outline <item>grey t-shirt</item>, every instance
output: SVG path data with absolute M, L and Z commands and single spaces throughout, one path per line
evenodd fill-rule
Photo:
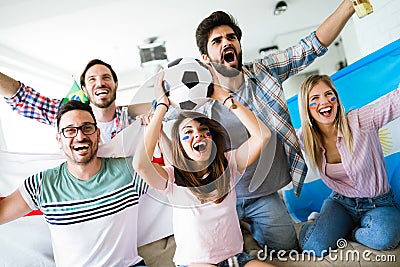
M 259 159 L 246 169 L 245 173 L 239 178 L 236 187 L 237 198 L 246 199 L 269 195 L 277 191 L 286 185 L 291 181 L 288 162 L 285 155 L 282 141 L 278 138 L 275 132 L 271 130 L 272 134 L 270 141 L 265 147 Z M 248 134 L 245 127 L 236 116 L 220 103 L 215 101 L 211 110 L 211 117 L 221 123 L 227 132 L 228 133 L 232 149 L 236 148 L 246 140 L 248 139 Z

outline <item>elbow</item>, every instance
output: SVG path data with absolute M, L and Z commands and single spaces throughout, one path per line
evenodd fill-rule
M 263 147 L 270 141 L 271 137 L 271 132 L 266 126 L 265 129 L 262 134 L 262 141 Z
M 271 136 L 272 135 L 270 130 L 262 121 L 258 119 L 258 128 L 254 137 L 258 141 L 257 143 L 262 145 L 263 148 L 270 140 Z
M 134 169 L 140 176 L 144 176 L 145 171 L 146 167 L 146 165 L 144 161 L 137 157 L 134 157 L 133 164 L 132 164 Z
M 146 149 L 144 145 L 142 144 L 143 145 L 139 145 L 135 153 L 133 158 L 132 165 L 134 169 L 139 175 L 143 176 L 145 172 L 149 167 L 151 164 L 152 166 L 151 160 L 151 156 L 150 156 L 146 153 Z

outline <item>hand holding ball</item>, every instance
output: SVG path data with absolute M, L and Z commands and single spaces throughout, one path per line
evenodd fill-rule
M 164 73 L 163 88 L 170 101 L 171 105 L 178 109 L 187 110 L 194 110 L 200 107 L 210 100 L 210 97 L 213 92 L 213 81 L 212 76 L 206 65 L 194 58 L 184 57 L 186 58 L 180 58 L 173 61 L 168 64 L 167 68 L 164 69 Z

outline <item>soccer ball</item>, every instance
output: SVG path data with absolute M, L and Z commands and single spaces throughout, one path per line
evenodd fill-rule
M 210 97 L 213 92 L 213 88 L 212 75 L 205 65 L 197 59 L 187 57 L 179 58 L 169 63 L 164 70 L 163 88 L 171 103 L 171 105 L 178 109 L 187 110 L 194 110 L 200 107 L 210 100 Z

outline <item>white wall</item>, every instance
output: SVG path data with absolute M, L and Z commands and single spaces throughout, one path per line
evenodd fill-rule
M 59 149 L 56 140 L 56 131 L 54 127 L 42 124 L 19 115 L 12 111 L 8 104 L 0 97 L 0 116 L 1 120 L 0 131 L 0 139 L 3 139 L 6 145 L 0 149 L 6 149 L 13 152 L 30 152 L 34 153 L 57 152 Z M 33 71 L 26 70 L 20 63 L 16 62 L 15 64 L 6 67 L 3 65 L 0 66 L 0 71 L 12 77 L 16 77 L 25 83 L 38 90 L 45 95 L 52 98 L 62 98 L 67 94 L 73 84 L 73 77 L 66 81 L 53 80 L 45 73 L 48 73 L 46 69 L 43 71 L 44 75 L 39 75 L 40 69 Z
M 343 31 L 341 36 L 343 48 L 332 46 L 324 57 L 319 59 L 301 75 L 293 77 L 284 83 L 285 92 L 287 99 L 297 93 L 298 87 L 305 75 L 311 71 L 318 71 L 329 75 L 335 73 L 337 64 L 342 58 L 346 57 L 348 65 L 378 49 L 400 38 L 400 0 L 371 0 L 375 11 L 370 15 L 361 19 L 354 15 Z M 35 152 L 55 152 L 59 149 L 55 141 L 55 130 L 51 127 L 22 117 L 11 111 L 8 105 L 0 98 L 0 149 L 4 149 L 6 143 L 8 151 Z M 60 98 L 66 95 L 72 85 L 72 80 L 65 80 L 57 77 L 69 77 L 62 70 L 58 70 L 59 75 L 45 75 L 49 72 L 47 66 L 43 65 L 33 70 L 28 68 L 33 65 L 32 59 L 16 57 L 14 51 L 5 50 L 0 46 L 0 58 L 5 56 L 10 60 L 0 66 L 0 71 L 21 80 L 37 89 L 46 96 Z M 154 74 L 154 70 L 149 69 L 136 73 L 119 73 L 120 89 L 139 87 L 138 81 L 144 81 Z M 289 33 L 285 35 L 276 37 L 275 42 L 281 49 L 291 45 L 307 34 L 313 29 L 305 29 L 296 33 Z M 127 103 L 135 93 L 135 90 L 121 90 L 117 96 L 117 103 L 123 105 Z M 78 80 L 79 76 L 74 78 Z
M 347 24 L 342 35 L 346 57 L 349 64 L 354 62 L 392 42 L 400 38 L 400 0 L 370 0 L 374 8 L 373 13 L 361 19 L 354 15 L 351 22 Z
M 4 135 L 2 134 L 0 134 L 0 146 L 0 150 L 6 151 L 7 149 L 7 147 L 5 142 Z M 1 133 L 2 129 L 1 119 L 0 121 L 0 133 Z
M 332 44 L 329 48 L 327 54 L 322 57 L 317 59 L 311 66 L 298 75 L 292 77 L 284 82 L 285 97 L 289 98 L 297 94 L 299 86 L 305 77 L 311 72 L 317 71 L 321 74 L 331 75 L 337 71 L 337 65 L 344 57 L 349 65 L 375 51 L 400 38 L 400 0 L 370 0 L 374 8 L 374 12 L 364 18 L 360 19 L 354 14 L 345 27 L 337 41 L 341 40 L 340 45 L 336 46 Z M 295 43 L 302 37 L 307 35 L 311 30 L 316 29 L 317 25 L 315 28 L 306 29 L 298 32 L 290 33 L 277 37 L 274 41 L 279 48 L 285 48 Z
M 292 77 L 283 83 L 286 98 L 290 98 L 298 93 L 298 88 L 302 81 L 308 76 L 312 73 L 322 73 L 330 75 L 336 72 L 338 69 L 339 62 L 345 61 L 345 54 L 342 39 L 339 37 L 329 48 L 326 54 L 322 57 L 316 59 L 314 63 L 298 74 Z M 301 38 L 305 37 L 317 28 L 317 26 L 311 28 L 305 29 L 301 31 L 294 32 L 279 36 L 273 42 L 281 49 L 291 46 L 298 42 Z

